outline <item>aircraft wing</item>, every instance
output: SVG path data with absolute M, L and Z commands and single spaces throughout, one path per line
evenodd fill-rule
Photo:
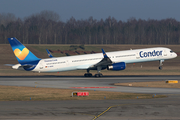
M 81 65 L 76 68 L 79 69 L 97 69 L 97 67 L 107 68 L 105 67 L 112 64 L 113 64 L 113 63 L 109 57 L 107 55 L 103 49 L 102 50 L 102 51 L 104 58 L 99 62 L 95 64 L 91 64 Z
M 92 68 L 100 66 L 107 66 L 112 64 L 113 62 L 112 61 L 107 55 L 103 49 L 102 48 L 102 52 L 104 57 L 101 61 L 96 64 L 95 63 L 92 67 L 91 65 Z
M 93 66 L 100 66 L 111 65 L 113 63 L 109 57 L 107 55 L 103 49 L 102 50 L 102 51 L 104 58 L 98 63 Z

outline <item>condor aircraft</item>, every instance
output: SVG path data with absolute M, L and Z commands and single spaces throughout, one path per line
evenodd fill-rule
M 39 72 L 57 72 L 75 70 L 87 70 L 87 73 L 84 74 L 85 77 L 91 77 L 92 75 L 89 70 L 97 70 L 97 74 L 95 74 L 95 77 L 101 77 L 102 75 L 100 71 L 105 69 L 109 70 L 120 71 L 118 70 L 123 70 L 126 68 L 126 64 L 131 63 L 143 62 L 154 61 L 159 61 L 159 69 L 162 69 L 162 62 L 164 62 L 164 60 L 171 59 L 177 57 L 177 54 L 170 49 L 169 48 L 161 47 L 150 48 L 120 51 L 110 52 L 105 53 L 105 52 L 102 48 L 102 53 L 93 54 L 79 55 L 74 56 L 58 57 L 54 57 L 50 54 L 48 50 L 47 51 L 50 57 L 51 58 L 42 59 L 38 58 L 21 43 L 15 38 L 8 38 L 9 42 L 16 57 L 19 63 L 20 64 L 12 65 L 13 70 L 14 69 L 30 71 Z

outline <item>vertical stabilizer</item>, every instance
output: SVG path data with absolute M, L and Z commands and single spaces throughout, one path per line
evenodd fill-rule
M 18 61 L 21 65 L 27 64 L 31 64 L 35 63 L 41 59 L 38 58 L 30 51 L 20 42 L 14 37 L 12 38 L 8 38 L 8 40 L 16 57 Z

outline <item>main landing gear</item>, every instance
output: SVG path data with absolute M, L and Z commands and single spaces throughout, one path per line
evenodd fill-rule
M 95 74 L 95 77 L 102 77 L 104 75 L 101 73 L 97 73 L 99 74 Z
M 163 60 L 159 60 L 159 69 L 162 70 L 162 66 L 163 64 L 161 63 L 165 61 Z
M 86 73 L 85 72 L 84 77 L 92 77 L 92 74 L 90 73 Z M 101 73 L 97 73 L 99 74 L 95 74 L 94 77 L 102 77 L 104 75 Z
M 95 77 L 102 77 L 104 75 L 101 73 L 100 72 L 102 68 L 103 67 L 99 66 L 97 68 L 97 74 L 95 74 Z
M 89 73 L 89 69 L 86 71 L 88 72 L 83 75 L 86 77 L 92 77 L 92 75 L 93 74 Z
M 101 69 L 102 69 L 100 65 L 98 68 L 97 66 L 97 74 L 94 75 L 94 77 L 102 77 L 103 75 L 104 74 L 100 73 Z M 92 74 L 88 72 L 90 71 L 88 68 L 87 73 L 84 74 L 84 77 L 92 77 Z

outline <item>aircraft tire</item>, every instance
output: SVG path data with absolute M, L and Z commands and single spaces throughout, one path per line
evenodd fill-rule
M 90 73 L 89 72 L 88 77 L 92 77 L 92 74 Z
M 90 73 L 86 73 L 85 72 L 84 77 L 92 77 L 92 74 Z
M 95 74 L 95 77 L 100 77 L 99 74 Z
M 162 66 L 161 67 L 160 65 L 159 70 L 162 70 Z
M 95 77 L 102 77 L 104 75 L 100 74 L 95 74 Z

